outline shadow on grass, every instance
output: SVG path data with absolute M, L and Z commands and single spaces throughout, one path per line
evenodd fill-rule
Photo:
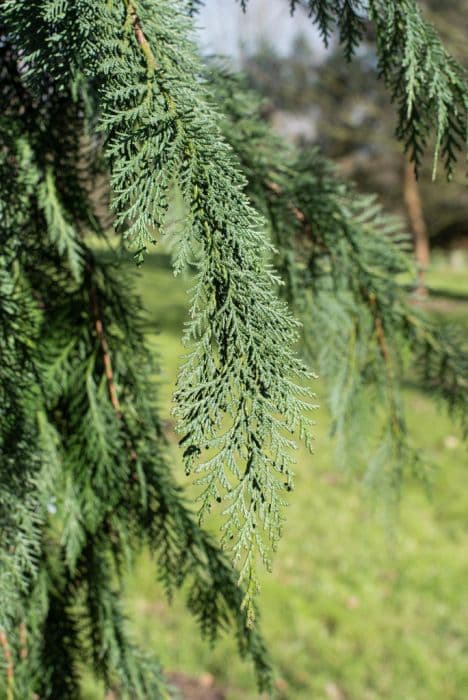
M 429 299 L 434 298 L 441 299 L 445 299 L 448 301 L 454 301 L 463 302 L 468 304 L 468 292 L 464 293 L 464 292 L 450 290 L 438 288 L 428 287 Z

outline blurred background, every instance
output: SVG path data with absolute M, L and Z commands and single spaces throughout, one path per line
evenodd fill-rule
M 272 574 L 264 574 L 260 599 L 264 631 L 277 669 L 276 686 L 280 700 L 462 700 L 468 697 L 468 500 L 467 457 L 461 434 L 444 412 L 408 381 L 406 395 L 411 435 L 435 470 L 432 497 L 416 487 L 405 492 L 398 522 L 388 523 L 368 499 L 361 485 L 336 468 L 334 442 L 325 405 L 317 414 L 315 456 L 298 452 L 297 487 L 288 509 L 286 526 Z M 197 38 L 205 54 L 221 54 L 246 75 L 250 84 L 264 97 L 264 117 L 279 132 L 299 145 L 313 142 L 338 163 L 341 174 L 356 181 L 362 191 L 377 192 L 387 209 L 405 218 L 411 232 L 419 271 L 416 285 L 419 302 L 433 315 L 468 327 L 468 193 L 463 162 L 450 185 L 441 172 L 433 183 L 430 155 L 417 181 L 394 135 L 396 120 L 393 106 L 377 78 L 373 38 L 370 34 L 352 64 L 347 64 L 335 40 L 325 49 L 311 22 L 300 10 L 290 19 L 286 0 L 251 0 L 246 15 L 234 0 L 209 0 L 197 19 Z M 154 565 L 143 555 L 128 585 L 128 611 L 135 635 L 147 648 L 154 648 L 184 698 L 199 700 L 248 700 L 258 697 L 251 668 L 237 657 L 235 639 L 229 634 L 213 648 L 201 640 L 195 625 L 186 613 L 181 597 L 168 605 L 159 586 Z M 148 314 L 148 341 L 161 358 L 160 397 L 163 415 L 169 415 L 176 373 L 183 350 L 180 340 L 190 282 L 173 278 L 169 253 L 160 248 L 147 259 L 139 274 L 139 288 Z M 468 67 L 468 0 L 426 0 L 423 5 L 454 55 Z M 173 451 L 175 469 L 185 483 L 172 422 L 168 421 L 165 428 Z M 86 698 L 102 698 L 102 690 L 89 684 Z

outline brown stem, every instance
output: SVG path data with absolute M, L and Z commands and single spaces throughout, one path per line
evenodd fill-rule
M 95 287 L 91 284 L 91 300 L 93 313 L 95 320 L 95 328 L 102 352 L 104 371 L 107 383 L 109 398 L 119 420 L 122 420 L 122 413 L 114 378 L 112 363 L 108 342 L 104 332 L 104 328 L 97 297 Z
M 156 61 L 153 53 L 142 29 L 135 5 L 135 3 L 126 1 L 128 12 L 134 31 L 137 41 L 143 51 L 150 71 L 154 71 L 156 67 Z
M 14 668 L 12 656 L 6 633 L 3 629 L 0 629 L 0 645 L 2 648 L 6 666 L 7 695 L 6 700 L 14 700 Z
M 114 377 L 112 361 L 109 345 L 105 334 L 101 311 L 97 294 L 96 288 L 92 279 L 90 279 L 90 297 L 92 312 L 94 319 L 96 333 L 102 353 L 102 357 L 104 372 L 106 379 L 109 398 L 117 418 L 124 427 L 126 422 L 122 410 Z M 137 454 L 130 441 L 127 438 L 126 447 L 130 460 L 133 462 L 137 461 Z M 88 271 L 92 274 L 92 263 L 88 261 Z

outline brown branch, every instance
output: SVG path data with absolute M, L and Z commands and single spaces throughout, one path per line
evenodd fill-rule
M 3 629 L 0 629 L 0 645 L 2 648 L 6 666 L 7 695 L 6 700 L 14 700 L 14 669 L 13 660 L 11 652 L 6 633 Z
M 108 342 L 104 332 L 103 322 L 101 317 L 99 305 L 94 285 L 91 282 L 91 301 L 93 314 L 95 321 L 95 328 L 102 352 L 102 357 L 108 392 L 111 403 L 119 420 L 122 420 L 122 413 L 114 378 L 112 363 Z
M 136 39 L 144 54 L 147 62 L 148 68 L 151 72 L 155 70 L 156 66 L 156 60 L 150 46 L 142 29 L 135 5 L 133 2 L 127 2 L 127 8 L 131 23 L 133 27 Z
M 108 394 L 110 401 L 116 415 L 117 419 L 122 426 L 127 425 L 123 414 L 114 377 L 112 361 L 108 340 L 105 334 L 101 311 L 97 294 L 96 288 L 91 277 L 93 267 L 92 262 L 88 261 L 87 269 L 90 274 L 90 294 L 91 310 L 93 315 L 96 334 L 98 339 L 102 354 L 102 359 L 107 386 Z M 136 462 L 138 458 L 137 454 L 128 437 L 125 445 L 131 462 Z
M 102 319 L 99 316 L 99 308 L 94 287 L 93 289 L 95 301 L 94 311 L 96 312 L 95 321 L 95 327 L 102 351 L 102 356 L 109 397 L 117 418 L 120 423 L 124 426 L 126 422 L 122 411 L 114 378 L 112 365 L 112 361 L 108 343 L 104 330 Z M 126 447 L 130 460 L 133 462 L 137 461 L 137 454 L 130 441 L 127 438 Z

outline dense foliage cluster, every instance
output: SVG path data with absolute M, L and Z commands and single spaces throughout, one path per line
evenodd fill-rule
M 439 393 L 466 427 L 467 389 L 467 359 L 461 332 L 435 325 L 408 298 L 407 282 L 414 265 L 409 254 L 411 243 L 399 219 L 385 214 L 374 197 L 360 194 L 337 177 L 332 164 L 323 158 L 315 148 L 296 150 L 280 141 L 260 119 L 261 104 L 253 94 L 249 94 L 240 81 L 222 72 L 214 82 L 226 113 L 225 133 L 239 156 L 244 171 L 249 176 L 248 193 L 258 209 L 264 212 L 276 250 L 275 264 L 284 281 L 284 292 L 303 322 L 303 349 L 310 362 L 326 380 L 329 404 L 334 420 L 333 428 L 341 447 L 340 462 L 350 463 L 353 444 L 361 454 L 368 437 L 358 428 L 363 422 L 362 412 L 381 404 L 384 410 L 383 431 L 378 441 L 378 448 L 367 463 L 366 476 L 379 490 L 396 496 L 401 484 L 401 475 L 412 466 L 423 466 L 409 444 L 400 390 L 404 371 L 410 357 L 418 374 L 420 383 L 433 393 Z
M 188 605 L 211 640 L 227 625 L 235 626 L 241 653 L 252 657 L 261 689 L 269 687 L 270 665 L 255 615 L 257 559 L 268 565 L 281 531 L 285 499 L 293 484 L 291 464 L 295 435 L 311 445 L 309 359 L 327 378 L 335 431 L 343 444 L 357 411 L 374 395 L 385 407 L 384 436 L 366 474 L 374 484 L 397 491 L 404 471 L 414 461 L 407 441 L 399 388 L 406 355 L 417 356 L 423 379 L 466 424 L 468 369 L 466 355 L 456 339 L 432 325 L 409 305 L 396 276 L 409 265 L 398 224 L 384 216 L 378 205 L 343 183 L 315 150 L 300 154 L 278 141 L 260 121 L 258 102 L 236 78 L 202 62 L 189 38 L 195 4 L 157 0 L 4 0 L 0 12 L 0 310 L 2 363 L 0 369 L 0 692 L 7 698 L 79 698 L 83 668 L 90 667 L 120 698 L 165 698 L 168 692 L 158 663 L 135 648 L 128 636 L 120 602 L 123 576 L 137 549 L 148 546 L 168 594 L 184 586 Z M 401 133 L 415 160 L 432 132 L 448 172 L 465 135 L 468 91 L 464 77 L 411 0 L 399 3 L 370 2 L 367 17 L 361 2 L 310 1 L 310 12 L 326 41 L 337 26 L 350 58 L 369 21 L 374 22 L 383 75 L 400 106 Z M 140 304 L 114 250 L 105 257 L 98 251 L 115 231 L 141 262 L 155 238 L 172 235 L 165 227 L 167 212 L 175 195 L 184 203 L 184 225 L 173 242 L 175 273 L 188 269 L 194 280 L 185 338 L 189 350 L 174 395 L 186 472 L 196 474 L 203 518 L 213 507 L 223 512 L 223 540 L 219 546 L 197 521 L 172 475 L 151 379 L 154 363 L 145 347 Z M 286 303 L 292 304 L 303 326 L 291 316 Z

